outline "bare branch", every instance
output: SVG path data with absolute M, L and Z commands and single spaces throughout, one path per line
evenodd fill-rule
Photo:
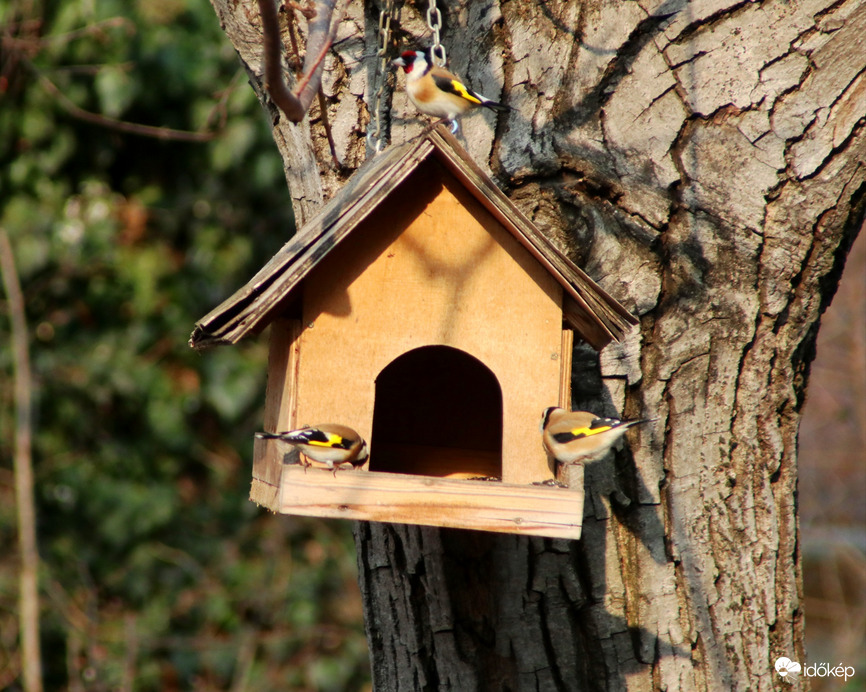
M 302 103 L 307 102 L 307 107 L 320 86 L 322 69 L 325 56 L 333 43 L 339 27 L 340 15 L 332 24 L 331 20 L 338 0 L 321 0 L 318 5 L 316 18 L 310 20 L 304 67 L 305 78 L 300 82 L 297 88 L 297 94 Z
M 338 169 L 340 165 L 336 152 L 336 147 L 329 122 L 326 101 L 320 79 L 320 83 L 317 93 L 318 102 L 321 114 L 321 119 L 329 146 L 333 169 Z M 302 78 L 300 53 L 295 28 L 294 13 L 288 12 L 288 30 L 291 49 L 289 64 L 296 77 L 303 84 L 307 83 Z M 298 7 L 298 11 L 309 19 L 316 14 L 314 10 L 311 14 Z M 338 26 L 337 22 L 334 27 Z
M 304 68 L 304 75 L 294 91 L 289 90 L 282 77 L 282 44 L 279 31 L 277 10 L 273 0 L 258 0 L 264 36 L 265 60 L 265 86 L 272 100 L 291 122 L 301 122 L 320 86 L 324 59 L 334 40 L 339 26 L 339 19 L 332 24 L 332 17 L 338 0 L 320 0 L 316 5 L 315 15 L 310 19 Z
M 0 270 L 8 299 L 15 378 L 16 419 L 14 467 L 21 566 L 19 578 L 20 600 L 21 651 L 24 688 L 26 692 L 41 692 L 43 688 L 39 634 L 39 605 L 38 578 L 39 560 L 36 535 L 32 461 L 32 422 L 31 417 L 32 395 L 27 329 L 23 297 L 15 265 L 12 247 L 5 230 L 0 229 Z
M 58 43 L 67 43 L 86 36 L 105 37 L 107 29 L 124 28 L 130 34 L 135 32 L 135 26 L 125 18 L 117 17 L 95 23 L 78 30 L 53 36 L 39 37 L 35 33 L 41 26 L 38 22 L 22 23 L 19 28 L 26 28 L 30 34 L 23 37 L 6 34 L 0 36 L 0 47 L 10 54 L 11 67 L 4 65 L 3 75 L 11 74 L 19 64 L 26 66 L 34 74 L 38 77 L 43 88 L 56 99 L 64 110 L 75 118 L 100 126 L 127 133 L 164 140 L 203 142 L 215 138 L 219 132 L 211 131 L 187 131 L 170 128 L 151 126 L 125 121 L 82 109 L 70 100 L 29 58 L 36 54 L 46 46 Z M 61 68 L 73 72 L 98 72 L 102 65 L 86 65 Z M 132 62 L 114 66 L 129 69 Z M 221 109 L 225 106 L 222 101 L 215 106 L 215 110 Z
M 60 89 L 43 74 L 37 73 L 44 89 L 55 97 L 59 103 L 70 115 L 81 120 L 119 131 L 164 140 L 202 142 L 211 140 L 218 134 L 214 132 L 195 132 L 163 127 L 152 126 L 125 121 L 82 109 L 65 96 Z
M 124 17 L 114 17 L 90 24 L 80 29 L 64 33 L 45 36 L 37 36 L 38 32 L 43 28 L 42 22 L 34 20 L 27 23 L 23 23 L 18 27 L 14 27 L 2 37 L 3 47 L 9 50 L 16 49 L 31 54 L 37 52 L 46 46 L 72 42 L 80 38 L 94 36 L 98 38 L 106 38 L 106 29 L 124 28 L 128 35 L 133 35 L 136 29 L 134 23 Z M 18 34 L 26 34 L 25 38 L 20 38 L 12 33 L 18 28 L 24 29 Z
M 123 664 L 123 678 L 120 690 L 123 692 L 132 692 L 135 688 L 135 681 L 137 677 L 137 671 L 136 664 L 138 656 L 140 642 L 137 630 L 137 621 L 135 613 L 128 613 L 125 617 L 125 621 L 124 632 L 126 644 L 125 653 Z

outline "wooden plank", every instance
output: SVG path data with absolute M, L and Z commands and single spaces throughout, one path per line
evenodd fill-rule
M 575 539 L 580 537 L 583 512 L 583 493 L 557 487 L 460 480 L 349 470 L 333 473 L 321 469 L 287 466 L 284 470 L 280 490 L 279 512 L 287 514 L 371 521 L 404 523 Z
M 279 488 L 283 471 L 287 466 L 300 464 L 301 457 L 297 447 L 283 442 L 254 438 L 253 485 L 251 492 L 264 493 L 250 498 L 259 504 L 263 504 L 273 511 L 277 511 L 277 494 L 272 499 L 265 487 Z
M 560 359 L 560 385 L 558 405 L 567 410 L 571 410 L 571 385 L 574 332 L 567 328 L 562 330 L 562 345 Z
M 267 443 L 269 442 L 255 437 L 253 448 L 253 463 L 252 476 L 254 480 L 258 480 L 275 486 L 279 485 L 282 468 L 282 461 L 274 446 Z
M 300 346 L 298 338 L 301 332 L 301 324 L 299 320 L 277 318 L 271 325 L 264 418 L 264 430 L 270 432 L 286 431 L 296 428 L 297 390 L 297 375 Z
M 253 478 L 250 493 L 250 500 L 260 506 L 262 506 L 275 513 L 279 512 L 279 494 L 280 488 L 255 478 Z
M 264 430 L 270 432 L 290 430 L 295 427 L 297 404 L 297 372 L 299 361 L 299 346 L 298 337 L 301 327 L 299 320 L 277 319 L 271 326 L 264 418 Z M 263 440 L 256 438 L 254 443 L 252 478 L 278 486 L 282 467 L 282 457 Z

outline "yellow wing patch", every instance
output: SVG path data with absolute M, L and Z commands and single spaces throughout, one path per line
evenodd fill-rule
M 343 442 L 343 438 L 339 435 L 329 433 L 327 441 L 310 440 L 305 443 L 313 446 L 326 447 L 330 448 L 339 447 Z
M 463 84 L 458 80 L 439 75 L 433 75 L 432 78 L 434 83 L 440 90 L 458 97 L 475 104 L 482 104 L 482 100 L 478 96 L 474 94 Z
M 569 432 L 576 437 L 583 436 L 589 436 L 601 433 L 612 429 L 612 426 L 603 426 L 601 427 L 591 428 L 589 427 L 585 427 L 574 429 Z
M 468 90 L 461 82 L 454 80 L 450 80 L 450 84 L 454 92 L 455 93 L 465 99 L 473 103 L 481 104 L 480 100 L 468 91 Z

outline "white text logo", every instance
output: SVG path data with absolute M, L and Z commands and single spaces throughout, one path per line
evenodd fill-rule
M 819 677 L 823 678 L 828 677 L 842 678 L 846 681 L 855 674 L 855 670 L 853 666 L 847 666 L 840 664 L 833 666 L 828 663 L 811 664 L 804 666 L 786 657 L 780 657 L 775 662 L 774 667 L 778 674 L 785 680 L 792 683 L 796 680 L 801 672 L 807 678 Z

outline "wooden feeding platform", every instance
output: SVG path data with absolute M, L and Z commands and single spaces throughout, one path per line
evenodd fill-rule
M 258 473 L 254 470 L 250 499 L 278 513 L 318 517 L 416 524 L 564 538 L 580 538 L 584 493 L 558 487 L 385 472 L 340 470 L 335 474 L 325 469 L 305 468 L 298 463 L 286 464 L 279 461 L 287 451 L 279 441 L 256 439 L 256 458 L 259 463 Z
M 574 333 L 598 349 L 621 336 L 637 321 L 558 250 L 497 188 L 443 128 L 373 158 L 249 283 L 198 323 L 190 343 L 196 348 L 231 343 L 271 325 L 264 429 L 273 432 L 329 422 L 351 426 L 367 440 L 371 456 L 365 470 L 331 472 L 294 465 L 291 446 L 277 440 L 255 440 L 252 499 L 280 513 L 421 524 L 575 538 L 580 536 L 584 488 L 537 484 L 552 481 L 554 473 L 541 446 L 539 419 L 547 405 L 570 406 L 571 353 Z

